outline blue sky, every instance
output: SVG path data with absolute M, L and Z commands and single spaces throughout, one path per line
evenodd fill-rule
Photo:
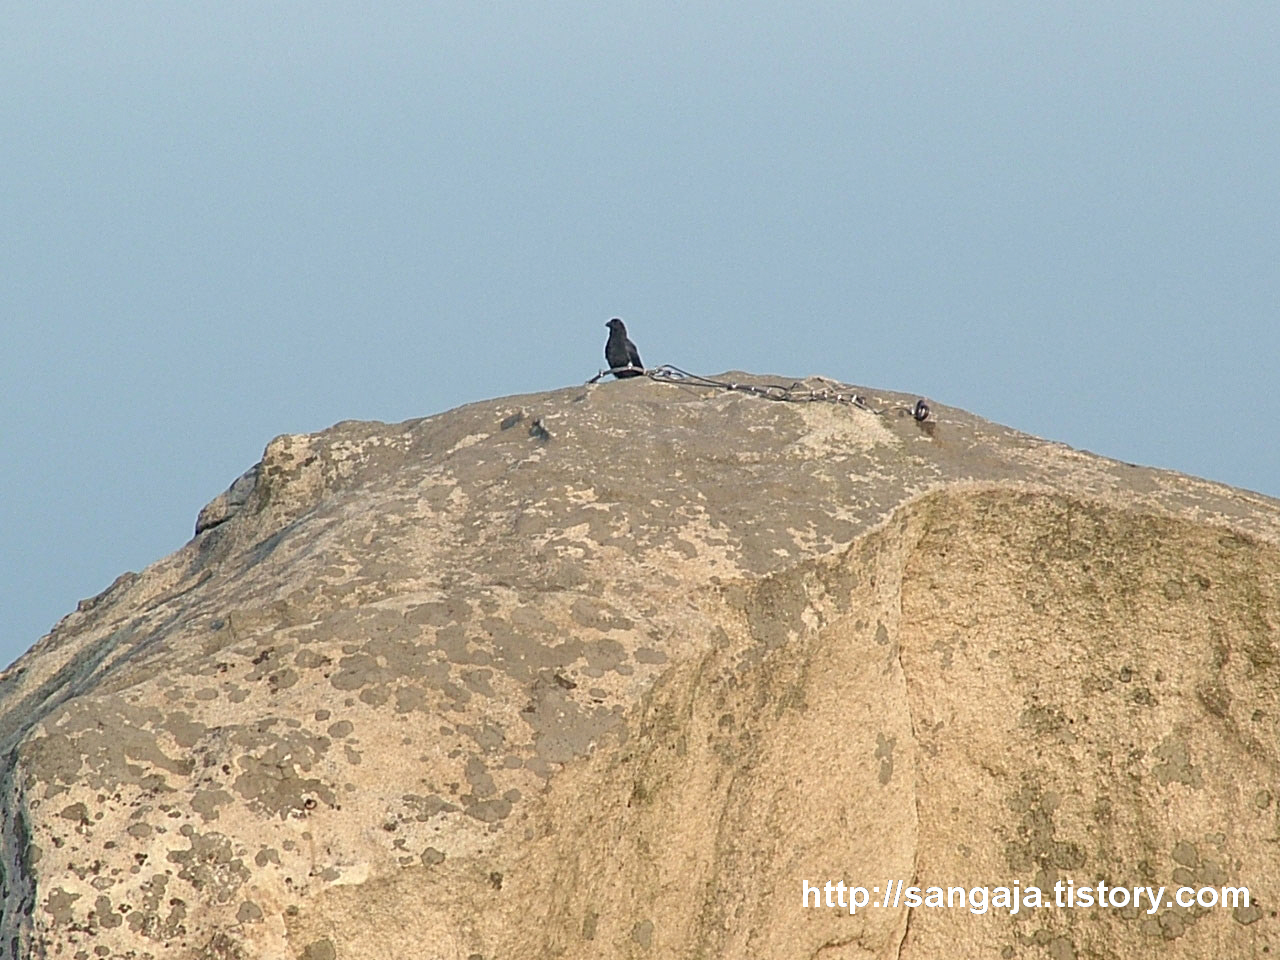
M 1276 342 L 1280 326 L 1280 5 L 1269 3 L 717 3 L 261 3 L 148 2 L 10 4 L 0 40 L 0 663 L 8 663 L 84 598 L 185 543 L 199 508 L 254 462 L 273 435 L 317 430 L 341 419 L 403 420 L 484 398 L 580 383 L 599 369 L 607 318 L 624 317 L 646 360 L 709 373 L 735 368 L 791 376 L 812 374 L 924 395 L 1077 447 L 1280 495 Z

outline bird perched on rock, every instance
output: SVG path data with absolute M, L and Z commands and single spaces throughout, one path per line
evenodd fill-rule
M 621 319 L 613 318 L 606 325 L 610 332 L 604 350 L 605 359 L 616 378 L 634 377 L 643 375 L 643 365 L 636 346 L 627 336 L 625 325 Z M 619 369 L 631 367 L 636 369 Z

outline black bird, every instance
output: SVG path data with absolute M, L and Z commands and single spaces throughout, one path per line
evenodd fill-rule
M 627 337 L 625 325 L 621 319 L 613 318 L 606 325 L 610 331 L 604 350 L 605 359 L 617 378 L 635 377 L 643 375 L 643 364 L 637 349 L 633 342 Z M 632 367 L 637 369 L 618 369 Z

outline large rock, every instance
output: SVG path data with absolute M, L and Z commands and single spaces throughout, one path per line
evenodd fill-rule
M 1258 957 L 1277 949 L 1280 502 L 1192 478 L 1101 459 L 944 408 L 917 424 L 904 396 L 871 395 L 883 416 L 845 405 L 791 403 L 639 380 L 484 402 L 407 424 L 343 423 L 317 435 L 276 438 L 259 465 L 203 513 L 198 537 L 174 554 L 82 605 L 0 677 L 4 823 L 0 956 L 79 958 L 769 958 L 1002 958 Z M 1004 909 L 802 906 L 803 884 L 901 882 L 923 886 L 1247 885 L 1249 908 Z

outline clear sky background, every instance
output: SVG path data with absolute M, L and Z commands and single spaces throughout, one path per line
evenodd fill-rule
M 10 662 L 82 599 L 184 544 L 199 509 L 256 460 L 273 435 L 319 430 L 341 419 L 407 420 L 474 400 L 579 383 L 599 370 L 607 318 L 623 316 L 646 361 L 712 373 L 734 368 L 794 377 L 815 374 L 929 397 L 1073 446 L 1280 495 L 1280 401 L 1275 390 L 1280 312 L 1280 3 L 1266 2 L 762 2 L 214 3 L 64 2 L 6 4 L 0 22 L 0 664 Z

